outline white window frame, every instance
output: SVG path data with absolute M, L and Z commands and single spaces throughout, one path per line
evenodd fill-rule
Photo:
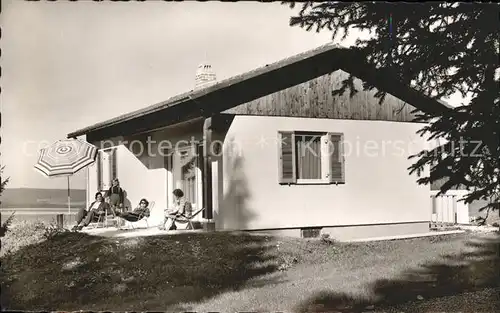
M 328 142 L 328 132 L 321 132 L 299 131 L 294 131 L 296 139 L 298 135 L 299 136 L 320 136 L 321 144 L 320 157 L 322 178 L 314 179 L 306 179 L 296 178 L 296 184 L 329 184 L 329 159 L 328 155 L 324 153 L 325 151 L 325 138 Z M 296 155 L 294 167 L 298 167 L 298 159 L 300 151 L 296 142 L 294 142 Z M 298 176 L 298 170 L 296 175 Z

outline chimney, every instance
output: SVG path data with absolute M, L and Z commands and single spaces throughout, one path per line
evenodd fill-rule
M 198 66 L 196 73 L 195 80 L 195 90 L 204 88 L 214 84 L 216 81 L 216 76 L 210 64 L 204 63 L 203 63 Z

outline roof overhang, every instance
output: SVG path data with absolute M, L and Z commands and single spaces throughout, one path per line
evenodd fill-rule
M 139 110 L 116 117 L 73 132 L 67 135 L 70 138 L 88 134 L 95 140 L 138 133 L 201 117 L 207 117 L 239 105 L 335 71 L 341 69 L 378 88 L 395 96 L 422 111 L 436 111 L 449 109 L 444 105 L 424 95 L 384 73 L 378 70 L 365 66 L 359 66 L 363 63 L 356 58 L 356 54 L 350 49 L 329 44 L 231 78 L 219 82 L 206 88 L 198 90 L 193 90 Z

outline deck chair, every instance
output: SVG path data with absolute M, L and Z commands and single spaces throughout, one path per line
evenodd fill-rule
M 99 225 L 100 224 L 104 227 L 108 227 L 108 224 L 113 221 L 116 221 L 117 223 L 117 217 L 113 216 L 113 214 L 107 210 L 102 214 L 98 215 L 97 218 L 94 218 L 95 222 L 90 223 L 89 226 L 91 225 L 95 226 L 92 228 L 97 228 Z
M 113 221 L 116 221 L 114 222 L 118 223 L 118 217 L 113 215 L 112 213 L 106 212 L 104 215 L 104 223 L 105 227 L 108 227 L 108 224 Z
M 105 212 L 105 213 L 94 216 L 93 220 L 89 224 L 88 226 L 93 228 L 94 229 L 99 227 L 99 224 L 101 224 L 104 228 L 106 223 L 107 226 L 106 218 L 107 214 L 107 212 Z
M 139 220 L 135 222 L 125 221 L 130 225 L 132 229 L 135 229 L 134 224 L 136 224 L 136 225 L 142 221 L 144 221 L 146 224 L 146 228 L 149 228 L 149 223 L 148 221 L 151 213 L 155 205 L 155 201 L 151 201 L 149 204 L 148 209 L 149 207 L 149 213 L 147 216 L 146 214 L 142 215 L 139 216 Z
M 194 212 L 190 215 L 187 215 L 183 214 L 176 218 L 174 222 L 187 223 L 191 230 L 194 230 L 194 225 L 193 227 L 192 221 L 198 214 L 205 210 L 205 208 L 202 208 Z

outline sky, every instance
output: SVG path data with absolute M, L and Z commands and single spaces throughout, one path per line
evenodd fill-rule
M 237 3 L 207 2 L 97 2 L 89 1 L 67 2 L 31 2 L 11 0 L 2 2 L 0 25 L 2 29 L 1 88 L 0 98 L 2 115 L 1 140 L 1 164 L 6 166 L 4 176 L 10 176 L 9 188 L 66 188 L 66 178 L 48 179 L 33 169 L 39 149 L 80 128 L 165 100 L 170 97 L 193 89 L 196 68 L 201 62 L 208 61 L 216 73 L 218 81 L 331 42 L 331 32 L 325 31 L 317 33 L 289 25 L 289 18 L 297 11 L 278 3 L 241 2 Z M 83 171 L 71 177 L 71 188 L 85 189 L 85 176 Z M 353 32 L 341 45 L 350 46 L 362 34 Z M 459 97 L 453 97 L 449 103 L 459 102 Z

